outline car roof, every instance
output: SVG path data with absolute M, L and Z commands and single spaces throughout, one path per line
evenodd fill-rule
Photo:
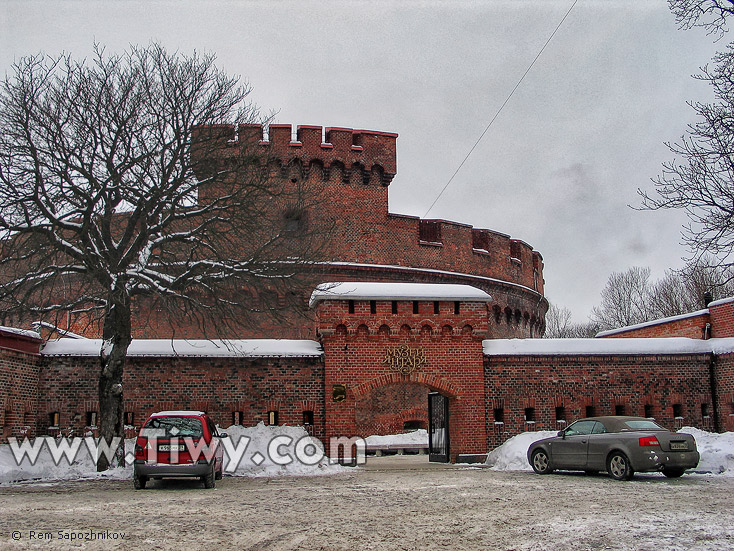
M 169 411 L 164 411 L 153 413 L 148 417 L 170 416 L 173 417 L 177 416 L 181 417 L 188 416 L 201 416 L 206 415 L 205 412 L 193 410 L 173 410 Z
M 657 421 L 643 417 L 633 416 L 599 416 L 597 417 L 590 417 L 577 420 L 580 421 L 597 421 L 602 423 L 608 429 L 617 430 L 624 428 L 630 430 L 625 424 L 628 421 L 649 421 L 657 424 Z

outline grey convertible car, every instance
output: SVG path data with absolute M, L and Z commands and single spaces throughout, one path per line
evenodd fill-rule
M 553 437 L 534 442 L 528 449 L 527 456 L 534 471 L 540 474 L 547 474 L 557 470 L 578 470 L 593 473 L 605 470 L 616 480 L 629 480 L 635 472 L 661 471 L 666 477 L 680 477 L 686 469 L 697 467 L 700 458 L 693 435 L 672 432 L 648 418 L 621 416 L 583 418 L 573 423 Z

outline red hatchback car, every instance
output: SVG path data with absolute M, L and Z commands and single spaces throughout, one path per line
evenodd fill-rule
M 216 480 L 221 479 L 223 468 L 223 447 L 220 440 L 228 435 L 218 432 L 216 426 L 206 413 L 199 411 L 165 411 L 151 414 L 141 429 L 135 444 L 134 477 L 134 488 L 144 489 L 148 480 L 169 477 L 196 477 L 201 479 L 206 488 L 213 488 Z

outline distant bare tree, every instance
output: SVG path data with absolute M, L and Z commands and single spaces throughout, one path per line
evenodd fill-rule
M 611 274 L 601 294 L 602 301 L 600 306 L 593 308 L 590 321 L 598 325 L 601 330 L 616 328 L 641 323 L 650 319 L 650 286 L 649 282 L 650 268 L 633 267 L 625 272 L 615 272 Z
M 721 35 L 725 30 L 725 26 L 726 18 L 734 13 L 734 1 L 730 0 L 668 0 L 669 7 L 676 17 L 676 21 L 682 29 L 689 29 L 697 26 L 706 28 L 710 34 L 717 34 Z
M 570 329 L 572 325 L 571 319 L 572 315 L 571 311 L 566 307 L 560 308 L 550 301 L 548 310 L 545 317 L 546 327 L 544 335 L 545 338 L 568 338 L 570 335 Z
M 170 54 L 154 43 L 145 48 L 133 47 L 123 55 L 108 55 L 97 46 L 92 60 L 78 62 L 67 56 L 51 59 L 40 55 L 20 59 L 0 86 L 0 279 L 0 303 L 5 316 L 31 312 L 42 318 L 65 312 L 99 323 L 103 340 L 99 374 L 100 436 L 108 440 L 123 433 L 123 372 L 132 335 L 133 301 L 144 297 L 173 320 L 188 319 L 208 329 L 247 318 L 250 306 L 245 296 L 267 296 L 266 290 L 294 288 L 300 268 L 312 264 L 323 237 L 302 227 L 298 214 L 311 199 L 301 190 L 268 177 L 267 161 L 247 147 L 229 147 L 226 159 L 219 154 L 227 141 L 233 142 L 235 133 L 222 126 L 262 122 L 255 107 L 246 101 L 250 89 L 215 67 L 215 56 Z M 278 205 L 286 205 L 292 213 L 286 221 Z M 109 467 L 103 455 L 98 462 L 99 471 Z
M 571 322 L 572 314 L 568 308 L 560 308 L 551 302 L 546 317 L 546 330 L 543 338 L 593 338 L 600 329 L 598 324 L 592 322 L 580 323 L 575 323 Z

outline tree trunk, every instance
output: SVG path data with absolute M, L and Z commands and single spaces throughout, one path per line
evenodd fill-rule
M 103 332 L 103 343 L 100 355 L 99 399 L 100 417 L 99 434 L 110 446 L 114 437 L 124 437 L 123 419 L 124 415 L 124 406 L 122 381 L 124 368 L 126 363 L 127 351 L 131 341 L 131 317 L 130 298 L 125 289 L 115 289 L 110 294 Z M 111 464 L 109 458 L 101 452 L 97 459 L 97 472 L 109 469 Z M 121 440 L 121 448 L 117 451 L 115 464 L 122 466 L 124 462 L 124 440 Z

